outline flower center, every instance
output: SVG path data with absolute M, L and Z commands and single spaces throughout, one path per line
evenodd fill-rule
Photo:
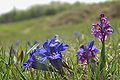
M 102 28 L 99 26 L 97 26 L 96 29 L 99 30 Z
M 55 57 L 56 53 L 55 52 L 52 53 Z

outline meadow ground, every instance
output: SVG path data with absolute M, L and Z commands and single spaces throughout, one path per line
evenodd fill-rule
M 39 70 L 35 70 L 31 68 L 30 68 L 23 73 L 21 72 L 23 68 L 22 66 L 23 62 L 24 62 L 27 60 L 28 54 L 26 54 L 26 49 L 29 48 L 25 43 L 26 40 L 30 40 L 30 41 L 33 45 L 33 41 L 35 40 L 39 40 L 40 42 L 40 46 L 42 46 L 42 44 L 47 38 L 51 38 L 56 34 L 58 34 L 60 38 L 60 40 L 69 44 L 70 44 L 70 48 L 66 51 L 64 53 L 64 58 L 63 60 L 67 62 L 73 69 L 73 74 L 71 74 L 67 71 L 66 70 L 66 75 L 69 80 L 78 79 L 86 79 L 86 80 L 90 79 L 90 73 L 88 67 L 87 69 L 83 69 L 86 68 L 82 66 L 86 66 L 81 64 L 77 65 L 75 54 L 76 54 L 78 49 L 80 45 L 85 44 L 91 40 L 95 40 L 95 46 L 99 49 L 101 49 L 101 45 L 99 41 L 93 37 L 93 36 L 91 33 L 91 27 L 92 22 L 91 21 L 87 21 L 82 23 L 74 24 L 69 24 L 62 26 L 54 27 L 50 26 L 52 27 L 47 26 L 44 22 L 46 22 L 52 18 L 50 17 L 46 17 L 43 19 L 36 19 L 13 23 L 3 24 L 0 25 L 1 26 L 0 31 L 1 38 L 0 62 L 0 66 L 1 72 L 0 76 L 2 80 L 7 79 L 22 79 L 23 75 L 27 80 L 34 79 L 44 79 L 51 80 L 61 79 L 61 78 L 58 73 L 56 73 L 48 71 L 47 72 Z M 119 57 L 120 57 L 119 51 L 120 53 L 119 47 L 120 49 L 120 45 L 119 38 L 120 40 L 119 32 L 120 30 L 119 25 L 120 21 L 115 19 L 116 20 L 110 20 L 111 25 L 112 24 L 114 31 L 114 32 L 110 38 L 106 41 L 106 52 L 108 60 L 107 61 L 108 66 L 106 74 L 107 79 L 110 80 L 119 80 L 120 70 L 119 72 L 120 65 L 120 61 Z M 16 52 L 14 55 L 13 53 L 11 59 L 9 53 L 10 49 L 10 46 L 13 44 L 14 47 Z M 78 38 L 73 35 L 74 32 L 80 32 L 80 41 L 78 41 Z M 22 49 L 24 53 L 24 55 L 21 63 L 20 58 L 21 60 L 20 56 Z M 17 40 L 20 40 L 20 44 L 19 46 L 15 46 Z M 97 53 L 97 56 L 100 57 L 100 53 Z M 10 64 L 9 62 L 10 60 Z
M 75 56 L 81 44 L 86 44 L 92 40 L 95 40 L 95 46 L 100 50 L 101 50 L 102 46 L 99 40 L 95 38 L 94 37 L 91 31 L 92 25 L 96 20 L 96 18 L 98 22 L 98 17 L 100 16 L 96 14 L 92 20 L 90 19 L 85 19 L 85 20 L 81 22 L 71 23 L 72 22 L 64 23 L 57 23 L 56 20 L 56 16 L 48 16 L 40 17 L 32 19 L 9 23 L 1 23 L 0 26 L 0 79 L 3 80 L 30 80 L 59 80 L 63 79 L 74 80 L 91 80 L 91 79 L 95 80 L 99 80 L 100 76 L 99 65 L 98 66 L 94 66 L 94 74 L 92 74 L 92 72 L 89 66 L 85 63 L 86 64 L 77 63 L 77 59 L 76 56 Z M 71 69 L 63 68 L 64 72 L 65 72 L 64 76 L 59 73 L 60 72 L 50 71 L 44 71 L 36 69 L 30 68 L 26 69 L 26 71 L 22 73 L 23 65 L 24 62 L 26 62 L 29 56 L 27 52 L 30 47 L 31 46 L 26 45 L 26 41 L 30 41 L 31 45 L 35 44 L 34 43 L 34 39 L 39 41 L 39 47 L 41 47 L 43 43 L 44 43 L 46 39 L 54 37 L 55 34 L 59 35 L 59 39 L 63 42 L 64 42 L 70 45 L 70 47 L 66 51 L 62 53 L 63 55 L 63 61 L 67 63 Z M 114 30 L 113 34 L 106 40 L 106 45 L 105 49 L 106 55 L 106 67 L 104 76 L 106 80 L 120 80 L 120 35 L 120 19 L 109 19 L 109 15 L 108 17 L 109 21 L 112 26 Z M 10 51 L 11 45 L 15 48 L 15 53 L 11 54 Z M 74 36 L 74 32 L 80 32 L 79 40 L 77 36 Z M 100 56 L 100 52 L 96 54 L 98 58 L 98 63 Z M 20 45 L 16 45 L 16 41 L 20 40 Z M 57 24 L 52 24 L 55 23 Z

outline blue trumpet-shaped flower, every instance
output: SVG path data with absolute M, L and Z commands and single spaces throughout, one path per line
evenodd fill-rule
M 40 62 L 43 63 L 46 59 L 50 60 L 50 63 L 58 70 L 60 70 L 62 66 L 62 54 L 60 54 L 70 46 L 59 41 L 58 36 L 59 35 L 55 35 L 55 37 L 51 39 L 46 40 L 45 44 L 44 42 L 42 49 L 41 47 L 40 53 L 39 51 L 41 57 Z
M 95 65 L 96 61 L 93 59 L 97 56 L 94 54 L 100 51 L 92 45 L 94 45 L 94 41 L 92 41 L 88 43 L 88 44 L 80 46 L 80 47 L 77 54 L 76 55 L 76 56 L 81 58 L 78 60 L 82 63 L 84 63 L 87 59 L 87 61 L 91 60 Z
M 30 53 L 29 54 L 30 56 L 26 63 L 23 64 L 24 69 L 23 70 L 24 73 L 25 69 L 31 66 L 33 68 L 35 68 L 37 66 L 33 63 L 36 63 L 35 54 L 36 54 L 36 50 L 34 50 Z
M 38 59 L 35 57 L 39 54 L 40 48 L 35 48 L 37 49 L 31 50 L 33 51 L 29 53 L 30 57 L 29 58 L 23 65 L 24 68 L 22 72 L 24 72 L 26 68 L 31 67 L 35 69 L 46 70 L 44 71 L 48 70 L 49 66 L 43 63 L 40 63 Z
M 33 51 L 29 53 L 30 56 L 27 62 L 23 64 L 24 67 L 23 72 L 26 68 L 31 67 L 35 69 L 41 68 L 43 70 L 48 70 L 48 66 L 47 65 L 43 63 L 46 59 L 48 59 L 53 67 L 54 67 L 58 70 L 60 70 L 62 66 L 62 54 L 61 53 L 69 47 L 68 45 L 63 43 L 59 41 L 58 36 L 57 34 L 54 38 L 46 40 L 46 42 L 44 43 L 42 48 L 37 48 L 33 50 L 31 50 Z M 37 57 L 36 59 L 36 56 L 40 56 L 39 60 Z

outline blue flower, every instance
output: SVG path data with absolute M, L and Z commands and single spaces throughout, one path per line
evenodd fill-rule
M 39 54 L 40 48 L 35 48 L 37 49 L 31 50 L 33 51 L 29 53 L 29 57 L 30 56 L 28 60 L 23 64 L 24 69 L 21 71 L 24 72 L 26 68 L 31 67 L 35 69 L 46 70 L 48 70 L 48 66 L 43 63 L 40 63 L 38 59 L 36 59 L 36 56 Z
M 96 56 L 95 52 L 96 53 L 100 51 L 92 45 L 94 45 L 94 41 L 92 39 L 92 41 L 85 45 L 80 46 L 80 47 L 77 54 L 76 55 L 76 56 L 81 58 L 78 60 L 82 63 L 86 62 L 84 61 L 88 61 L 91 60 L 95 65 L 96 61 L 94 59 Z
M 35 69 L 39 69 L 40 67 L 40 70 L 48 70 L 49 66 L 47 66 L 47 65 L 43 63 L 46 59 L 48 59 L 53 67 L 54 67 L 58 70 L 60 70 L 62 66 L 62 54 L 61 53 L 69 47 L 68 45 L 63 43 L 59 41 L 57 34 L 54 38 L 46 40 L 46 42 L 44 43 L 42 48 L 38 48 L 38 47 L 30 52 L 29 54 L 30 56 L 28 60 L 26 60 L 28 61 L 24 63 L 23 66 L 24 67 L 23 72 L 24 72 L 26 68 L 31 67 Z M 40 58 L 36 58 L 36 56 L 40 56 Z
M 14 50 L 13 44 L 10 49 L 10 54 L 15 54 L 15 48 Z
M 51 39 L 46 40 L 46 41 L 43 45 L 43 46 L 40 51 L 40 54 L 39 54 L 41 57 L 40 62 L 43 63 L 47 58 L 49 60 L 53 67 L 54 67 L 58 70 L 60 70 L 62 66 L 62 54 L 61 53 L 66 50 L 66 49 L 70 46 L 59 41 L 58 36 L 59 35 L 55 35 L 55 37 Z
M 39 43 L 39 40 L 34 40 L 34 45 Z
M 26 45 L 31 46 L 30 41 L 28 39 L 26 42 Z
M 74 36 L 79 37 L 80 36 L 80 32 L 74 32 L 74 34 L 73 32 Z
M 23 65 L 24 68 L 22 72 L 24 72 L 26 68 L 30 67 L 30 66 L 34 68 L 36 67 L 33 65 L 36 61 L 35 56 L 36 53 L 34 49 L 31 53 L 29 53 L 30 56 L 28 60 L 27 59 L 27 63 L 26 61 Z
M 15 44 L 17 47 L 20 43 L 20 40 L 17 40 Z

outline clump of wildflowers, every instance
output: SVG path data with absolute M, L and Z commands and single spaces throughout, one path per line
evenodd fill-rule
M 103 14 L 101 14 L 100 17 L 100 23 L 96 23 L 92 25 L 94 27 L 90 30 L 92 30 L 92 32 L 96 38 L 97 38 L 102 41 L 102 42 L 106 40 L 108 36 L 109 37 L 113 32 L 113 30 L 111 26 L 108 21 L 107 17 Z
M 95 64 L 96 64 L 96 62 L 94 58 L 96 57 L 96 54 L 94 54 L 100 51 L 92 45 L 94 45 L 94 41 L 92 39 L 92 41 L 85 45 L 80 46 L 80 47 L 77 54 L 76 55 L 76 56 L 81 58 L 78 60 L 82 63 L 85 63 L 83 62 L 87 61 L 87 63 L 91 62 Z
M 40 51 L 40 55 L 41 57 L 40 62 L 43 63 L 47 58 L 53 66 L 57 69 L 59 69 L 57 70 L 61 69 L 62 65 L 62 54 L 61 53 L 66 50 L 66 49 L 70 46 L 59 41 L 58 36 L 59 35 L 55 35 L 55 37 L 51 39 L 46 40 L 46 41 L 43 45 L 43 46 Z
M 36 69 L 37 68 L 38 68 L 37 64 L 36 64 L 38 60 L 40 64 L 43 64 L 41 66 L 45 64 L 43 62 L 47 59 L 50 61 L 51 65 L 57 69 L 58 70 L 60 70 L 62 67 L 62 52 L 66 50 L 66 49 L 70 46 L 59 41 L 58 36 L 59 35 L 55 35 L 55 37 L 51 39 L 47 39 L 43 45 L 42 48 L 37 48 L 31 51 L 33 52 L 29 53 L 30 55 L 30 57 L 27 62 L 23 64 L 24 67 L 23 72 L 26 68 L 31 67 Z M 38 59 L 37 60 L 35 56 L 37 55 L 41 57 Z M 43 67 L 42 69 L 44 69 Z

